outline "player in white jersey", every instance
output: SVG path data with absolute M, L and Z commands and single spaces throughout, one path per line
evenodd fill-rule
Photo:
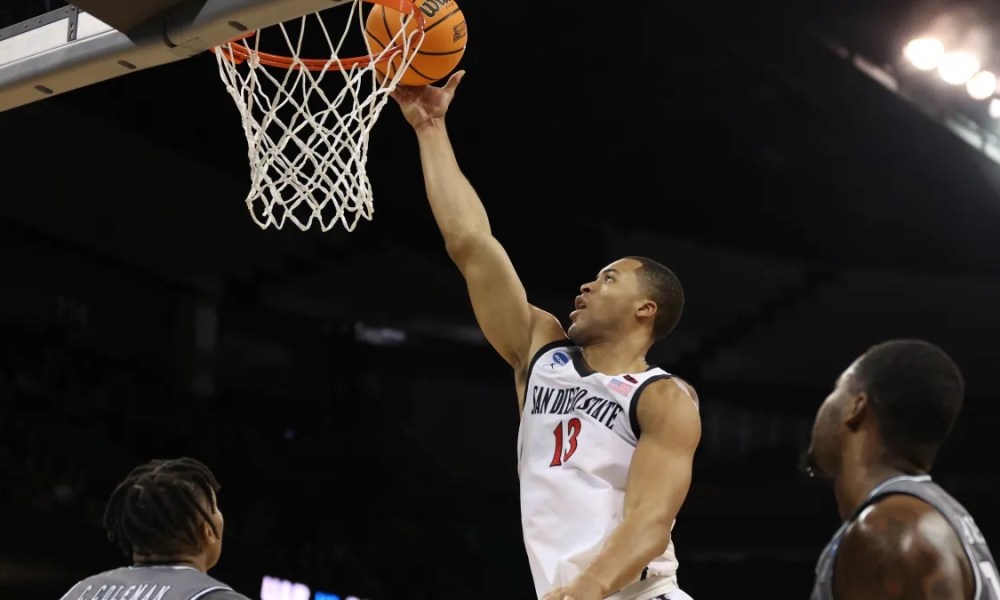
M 544 600 L 673 600 L 689 597 L 678 588 L 671 530 L 690 486 L 693 457 L 702 433 L 695 392 L 689 385 L 644 362 L 649 346 L 667 335 L 680 319 L 684 298 L 680 283 L 668 268 L 642 256 L 620 259 L 600 270 L 595 280 L 582 286 L 565 332 L 557 318 L 532 305 L 504 249 L 493 236 L 483 204 L 458 166 L 445 125 L 445 115 L 464 72 L 455 73 L 443 86 L 399 87 L 392 94 L 417 136 L 428 200 L 449 254 L 465 278 L 476 318 L 488 341 L 514 369 L 520 422 L 518 456 L 524 540 L 537 595 Z

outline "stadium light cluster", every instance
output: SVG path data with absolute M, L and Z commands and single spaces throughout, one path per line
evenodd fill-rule
M 1000 119 L 1000 77 L 992 71 L 984 69 L 980 59 L 971 53 L 960 50 L 950 50 L 939 40 L 933 37 L 924 37 L 911 40 L 904 48 L 904 56 L 916 69 L 927 72 L 936 71 L 938 75 L 945 83 L 955 86 L 963 85 L 972 99 L 989 102 L 989 115 L 995 119 Z

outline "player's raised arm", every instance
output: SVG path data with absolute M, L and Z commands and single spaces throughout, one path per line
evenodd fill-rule
M 515 369 L 525 367 L 534 349 L 548 342 L 566 337 L 561 326 L 553 316 L 529 304 L 524 288 L 505 250 L 493 236 L 485 209 L 478 195 L 459 167 L 445 125 L 445 114 L 465 71 L 460 71 L 450 77 L 444 86 L 399 87 L 391 94 L 400 106 L 405 117 L 417 134 L 426 191 L 433 214 L 444 240 L 448 254 L 465 278 L 475 315 L 484 335 L 501 356 Z

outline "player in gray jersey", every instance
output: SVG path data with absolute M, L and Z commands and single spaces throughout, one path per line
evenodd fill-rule
M 104 515 L 104 525 L 110 541 L 119 545 L 132 565 L 103 572 L 80 581 L 65 594 L 62 600 L 249 600 L 207 574 L 220 558 L 224 523 L 217 501 L 218 482 L 207 466 L 190 457 L 166 460 L 155 460 L 133 469 L 111 494 Z
M 810 472 L 832 479 L 840 515 L 844 522 L 818 560 L 812 600 L 855 600 L 878 599 L 921 600 L 1000 600 L 1000 583 L 995 562 L 985 540 L 968 511 L 928 476 L 939 450 L 950 433 L 963 403 L 964 380 L 957 366 L 942 349 L 921 340 L 894 340 L 871 347 L 840 376 L 833 391 L 818 409 L 808 456 Z

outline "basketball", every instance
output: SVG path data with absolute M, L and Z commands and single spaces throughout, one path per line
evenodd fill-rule
M 399 82 L 405 85 L 418 86 L 434 83 L 448 76 L 459 63 L 465 51 L 467 39 L 466 21 L 455 0 L 417 0 L 415 4 L 423 15 L 425 36 L 409 67 L 402 75 Z M 367 17 L 365 31 L 373 53 L 378 53 L 390 45 L 402 26 L 403 15 L 397 10 L 376 3 Z M 394 76 L 402 57 L 398 56 L 391 61 L 376 65 L 377 71 L 384 76 Z M 416 30 L 416 20 L 411 18 L 406 24 L 406 35 Z

